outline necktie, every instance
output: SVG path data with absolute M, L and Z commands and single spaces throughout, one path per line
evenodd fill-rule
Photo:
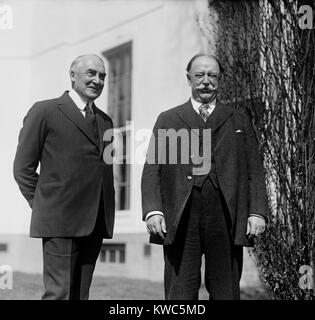
M 210 106 L 208 104 L 204 104 L 199 107 L 199 113 L 204 122 L 206 122 L 210 114 Z
M 89 105 L 89 102 L 84 109 L 85 113 L 85 118 L 87 121 L 89 125 L 92 129 L 94 133 L 96 139 L 97 137 L 98 139 L 98 133 L 96 119 L 92 109 Z

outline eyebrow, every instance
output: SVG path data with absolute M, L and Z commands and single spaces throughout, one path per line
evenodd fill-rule
M 197 74 L 207 74 L 214 75 L 218 75 L 221 73 L 212 72 L 198 71 L 194 73 Z
M 94 69 L 88 68 L 90 69 L 87 69 L 86 73 L 95 73 L 96 75 L 97 71 Z M 99 74 L 105 77 L 106 76 L 106 72 L 100 72 Z

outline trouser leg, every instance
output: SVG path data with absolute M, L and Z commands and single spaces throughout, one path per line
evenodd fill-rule
M 205 257 L 205 285 L 209 293 L 209 298 L 216 300 L 232 300 L 240 298 L 239 282 L 241 273 L 242 254 L 242 247 L 233 246 L 230 232 L 231 226 L 229 213 L 225 205 L 224 199 L 219 189 L 215 188 L 208 179 L 202 188 L 201 201 L 203 209 L 202 222 L 202 244 Z
M 201 188 L 194 187 L 189 200 L 186 206 L 178 228 L 174 244 L 168 246 L 164 246 L 164 256 L 165 264 L 164 277 L 165 299 L 198 299 L 198 293 L 200 285 L 200 278 L 201 256 L 205 253 L 205 284 L 208 291 L 210 299 L 240 299 L 239 281 L 241 276 L 242 266 L 242 247 L 233 246 L 231 238 L 231 223 L 229 213 L 222 195 L 219 189 L 215 188 L 208 178 Z
M 189 201 L 184 211 L 178 230 L 174 245 L 164 246 L 164 258 L 165 262 L 164 279 L 165 296 L 166 300 L 194 300 L 198 299 L 198 295 L 201 279 L 200 271 L 201 263 L 201 257 L 200 240 L 198 224 L 198 216 L 196 212 L 192 212 L 191 201 Z
M 71 298 L 71 294 L 73 290 L 75 267 L 77 264 L 79 253 L 79 249 L 75 240 L 68 238 L 43 238 L 43 279 L 45 291 L 42 300 L 68 300 Z
M 43 238 L 43 278 L 45 291 L 42 299 L 57 300 L 86 300 L 89 296 L 89 291 L 95 266 L 103 240 L 102 229 L 104 226 L 102 213 L 99 213 L 97 219 L 94 230 L 89 236 L 72 238 Z
M 104 239 L 95 232 L 85 239 L 80 239 L 80 250 L 76 268 L 75 269 L 75 277 L 74 288 L 73 292 L 72 299 L 77 300 L 88 300 L 90 288 L 95 267 L 96 263 L 101 247 L 103 240 Z

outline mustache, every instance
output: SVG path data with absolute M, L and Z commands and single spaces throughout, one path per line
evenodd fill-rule
M 205 92 L 216 92 L 217 90 L 217 88 L 201 88 L 197 90 L 200 90 L 198 91 Z

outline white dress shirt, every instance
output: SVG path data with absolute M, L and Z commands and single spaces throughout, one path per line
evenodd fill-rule
M 69 95 L 70 97 L 78 108 L 84 117 L 85 117 L 85 113 L 86 113 L 84 109 L 85 109 L 86 105 L 89 104 L 90 109 L 91 107 L 92 102 L 89 102 L 89 103 L 83 100 L 75 90 L 71 89 L 70 91 L 69 89 Z
M 204 105 L 204 103 L 199 102 L 194 99 L 192 98 L 194 97 L 191 97 L 191 101 L 193 108 L 198 114 L 198 115 L 200 114 L 199 109 L 200 106 Z M 208 102 L 209 108 L 209 115 L 214 111 L 216 104 L 216 98 L 215 100 L 209 103 Z

